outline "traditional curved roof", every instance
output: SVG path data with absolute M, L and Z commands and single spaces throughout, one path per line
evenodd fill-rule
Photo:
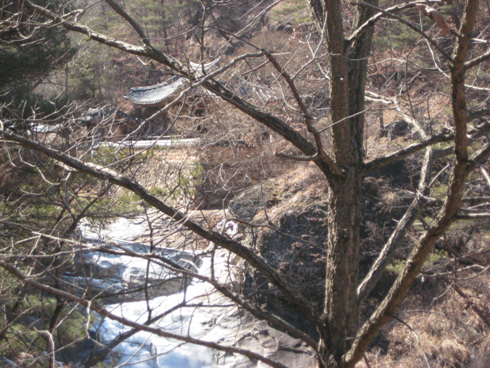
M 136 104 L 143 105 L 153 105 L 158 104 L 170 97 L 184 86 L 184 78 L 178 76 L 174 76 L 163 83 L 151 86 L 131 88 L 129 93 L 124 96 L 124 98 L 128 99 Z M 205 70 L 211 69 L 217 65 L 220 59 L 219 57 L 212 62 L 205 64 L 199 64 L 191 62 L 189 64 L 190 68 L 198 75 L 204 75 Z
M 200 76 L 204 75 L 204 72 L 214 68 L 219 62 L 220 61 L 220 57 L 219 57 L 214 60 L 208 63 L 204 64 L 189 62 L 189 65 L 192 70 Z
M 124 96 L 124 98 L 131 100 L 133 103 L 143 105 L 152 105 L 160 103 L 178 91 L 182 85 L 183 87 L 184 81 L 181 77 L 175 76 L 163 83 L 151 86 L 131 88 L 129 93 Z

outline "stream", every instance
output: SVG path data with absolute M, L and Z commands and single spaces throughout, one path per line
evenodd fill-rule
M 304 343 L 285 334 L 258 320 L 232 303 L 206 283 L 195 279 L 189 280 L 155 263 L 150 263 L 145 259 L 124 254 L 103 253 L 93 249 L 83 249 L 75 263 L 78 267 L 76 274 L 64 276 L 93 294 L 107 294 L 105 309 L 118 316 L 141 323 L 179 305 L 186 305 L 170 312 L 151 325 L 164 331 L 229 346 L 244 348 L 291 367 L 311 366 L 313 353 Z M 215 350 L 154 335 L 143 330 L 127 338 L 112 349 L 103 362 L 108 367 L 165 368 L 208 368 L 215 367 L 238 368 L 267 367 L 262 362 L 253 362 L 244 356 Z M 143 220 L 121 218 L 105 228 L 96 230 L 86 224 L 80 228 L 82 237 L 89 244 L 106 246 L 121 253 L 121 249 L 140 254 L 157 253 L 204 276 L 213 276 L 224 285 L 236 281 L 233 275 L 234 256 L 222 249 L 214 249 L 213 253 L 200 250 L 201 256 L 197 257 L 189 251 L 173 248 L 170 243 L 178 244 L 181 238 L 169 238 L 157 247 L 151 247 L 143 242 L 148 230 Z M 92 329 L 90 333 L 100 342 L 108 344 L 130 329 L 118 322 L 95 315 L 91 320 Z M 145 280 L 156 290 L 147 300 L 145 292 L 132 293 L 130 302 L 124 292 L 144 284 Z M 231 237 L 237 234 L 238 224 L 228 221 L 216 226 Z M 210 243 L 207 251 L 214 248 Z
M 211 286 L 199 280 L 194 279 L 187 284 L 163 267 L 144 259 L 127 255 L 115 255 L 102 252 L 86 250 L 82 252 L 82 267 L 91 266 L 91 276 L 89 281 L 84 277 L 69 275 L 64 277 L 84 287 L 89 283 L 91 288 L 113 294 L 126 290 L 147 275 L 153 280 L 166 280 L 165 286 L 158 289 L 159 294 L 169 294 L 162 296 L 156 296 L 147 301 L 143 293 L 136 293 L 136 301 L 116 301 L 114 296 L 107 300 L 115 302 L 105 306 L 105 309 L 116 315 L 141 323 L 180 304 L 189 305 L 171 312 L 152 325 L 168 332 L 215 342 L 233 339 L 240 333 L 241 326 L 238 308 L 234 306 L 226 298 L 215 292 Z M 237 366 L 237 359 L 246 364 L 247 358 L 235 357 L 232 364 L 224 354 L 205 347 L 156 336 L 141 330 L 116 346 L 103 362 L 109 366 L 146 368 L 185 367 L 191 368 L 224 367 Z M 81 232 L 84 240 L 95 245 L 108 245 L 115 250 L 127 249 L 131 252 L 143 254 L 150 250 L 148 245 L 130 241 L 146 230 L 143 221 L 137 222 L 121 218 L 106 228 L 95 231 L 88 226 L 83 226 Z M 182 265 L 186 264 L 202 275 L 211 276 L 211 256 L 200 257 L 196 262 L 192 253 L 171 248 L 155 247 L 153 252 L 164 256 Z M 92 332 L 104 344 L 108 344 L 130 328 L 108 318 L 101 318 L 97 316 L 98 320 Z M 215 253 L 213 263 L 215 277 L 224 281 L 229 278 L 228 269 L 229 254 L 223 250 Z M 230 236 L 237 232 L 237 225 L 229 222 L 225 228 Z

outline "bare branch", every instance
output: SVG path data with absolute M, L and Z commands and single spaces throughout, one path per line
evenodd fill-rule
M 269 128 L 283 137 L 308 156 L 314 156 L 317 152 L 316 148 L 301 135 L 293 129 L 287 124 L 277 117 L 265 112 L 261 111 L 254 106 L 227 89 L 219 83 L 213 80 L 210 80 L 202 84 L 206 88 L 248 115 Z M 329 177 L 335 176 L 330 167 L 320 156 L 319 158 L 314 160 L 315 164 Z
M 77 303 L 90 309 L 96 312 L 103 317 L 109 318 L 129 327 L 148 332 L 154 335 L 203 346 L 231 353 L 241 354 L 250 358 L 258 360 L 273 367 L 280 368 L 286 368 L 285 366 L 251 351 L 244 349 L 221 345 L 217 343 L 205 341 L 201 339 L 170 333 L 158 328 L 154 328 L 143 324 L 137 323 L 125 318 L 116 315 L 99 306 L 96 302 L 77 297 L 69 293 L 38 282 L 31 278 L 26 276 L 20 271 L 12 265 L 5 262 L 0 257 L 0 266 L 10 273 L 18 278 L 23 282 L 34 287 L 39 290 L 64 299 L 71 302 Z
M 490 327 L 490 319 L 487 313 L 483 310 L 471 300 L 461 288 L 456 284 L 453 285 L 454 289 L 460 296 L 464 298 L 467 303 L 483 321 L 487 326 L 488 327 Z
M 349 351 L 345 356 L 344 360 L 347 364 L 361 359 L 371 340 L 379 330 L 393 314 L 405 296 L 427 257 L 438 239 L 449 227 L 454 220 L 460 208 L 465 186 L 465 181 L 468 175 L 467 130 L 467 119 L 465 107 L 464 80 L 464 61 L 466 57 L 470 40 L 470 36 L 474 26 L 478 9 L 478 0 L 468 0 L 465 11 L 461 28 L 462 37 L 459 37 L 454 54 L 454 63 L 451 71 L 452 89 L 452 104 L 455 121 L 455 149 L 456 163 L 452 171 L 451 179 L 448 188 L 447 198 L 439 213 L 426 232 L 419 240 L 409 257 L 403 270 L 398 277 L 385 298 L 369 319 L 359 330 Z
M 383 12 L 379 12 L 373 16 L 363 24 L 353 31 L 354 32 L 345 40 L 350 43 L 369 27 L 375 24 L 384 14 Z M 400 11 L 409 8 L 414 7 L 421 2 L 411 2 L 409 3 L 401 4 L 393 6 L 389 8 L 384 9 L 385 12 L 389 12 Z M 427 3 L 439 3 L 442 1 L 438 0 L 436 1 L 427 1 Z M 363 3 L 358 5 L 364 5 Z
M 489 187 L 490 189 L 490 175 L 483 166 L 479 164 L 479 167 L 482 174 L 486 180 Z
M 365 6 L 376 10 L 381 13 L 390 17 L 396 19 L 424 37 L 426 39 L 434 46 L 434 48 L 438 50 L 441 55 L 450 62 L 453 62 L 452 58 L 429 36 L 423 31 L 418 28 L 411 23 L 400 17 L 394 14 L 368 3 L 364 2 L 365 1 L 360 1 L 353 4 Z
M 55 345 L 53 337 L 52 332 L 51 332 L 47 330 L 39 330 L 35 328 L 34 327 L 34 331 L 40 335 L 44 336 L 46 339 L 48 343 L 49 364 L 49 368 L 55 368 L 56 366 L 55 353 L 56 352 Z
M 490 59 L 490 48 L 487 52 L 473 59 L 466 62 L 465 63 L 465 69 L 467 70 L 477 65 L 486 60 Z
M 479 167 L 485 163 L 490 157 L 490 143 L 487 143 L 487 145 L 483 147 L 479 150 L 475 152 L 474 152 L 470 159 L 467 171 L 470 172 L 476 168 Z
M 135 258 L 141 258 L 164 267 L 169 267 L 173 272 L 177 272 L 200 280 L 204 282 L 208 283 L 225 296 L 257 317 L 267 321 L 274 326 L 305 342 L 316 350 L 318 345 L 313 339 L 289 323 L 265 310 L 251 304 L 237 294 L 233 292 L 227 287 L 214 279 L 192 271 L 161 255 L 137 253 L 121 247 L 121 251 L 117 252 L 101 246 L 98 250 L 102 250 L 107 253 L 118 255 L 129 255 Z
M 114 11 L 118 14 L 125 20 L 127 21 L 140 37 L 145 45 L 150 46 L 150 42 L 148 38 L 145 34 L 143 30 L 135 20 L 131 17 L 116 3 L 112 0 L 105 0 Z
M 342 173 L 342 171 L 328 155 L 323 148 L 323 144 L 321 136 L 319 131 L 313 126 L 311 117 L 299 94 L 294 82 L 289 75 L 279 64 L 270 52 L 263 51 L 271 63 L 286 81 L 302 113 L 307 129 L 314 137 L 319 156 L 326 162 L 330 169 L 336 176 L 340 176 Z
M 456 219 L 461 220 L 465 220 L 484 219 L 490 219 L 490 213 L 473 213 L 475 214 L 465 213 L 467 214 L 458 213 L 455 217 Z
M 375 286 L 379 280 L 386 267 L 391 259 L 395 249 L 408 229 L 413 223 L 419 213 L 424 201 L 424 194 L 428 188 L 433 160 L 433 150 L 430 146 L 426 152 L 421 172 L 421 176 L 416 194 L 414 199 L 399 222 L 373 264 L 368 273 L 358 286 L 358 298 L 359 302 L 364 300 Z
M 437 135 L 427 138 L 386 156 L 380 157 L 366 163 L 364 167 L 364 171 L 365 175 L 376 170 L 381 168 L 389 164 L 400 160 L 420 151 L 425 148 L 432 145 L 443 142 L 448 142 L 454 139 L 454 133 L 442 133 Z
M 274 152 L 275 156 L 293 160 L 296 161 L 306 162 L 309 161 L 314 161 L 314 160 L 319 158 L 319 155 L 315 155 L 310 157 L 304 156 L 300 156 L 292 155 L 280 152 Z
M 64 19 L 58 15 L 28 0 L 25 1 L 26 5 L 42 15 L 69 30 L 79 33 L 87 35 L 89 38 L 101 43 L 138 56 L 147 56 L 147 47 L 136 46 L 129 43 L 123 42 L 94 31 L 89 27 L 73 22 Z M 169 62 L 176 62 L 176 60 L 169 60 Z
M 297 305 L 312 322 L 316 320 L 315 314 L 311 305 L 302 295 L 296 292 L 292 292 L 287 283 L 272 267 L 268 265 L 264 259 L 236 241 L 214 231 L 210 231 L 205 229 L 195 222 L 187 218 L 184 214 L 169 206 L 158 198 L 147 191 L 137 183 L 128 177 L 119 174 L 113 171 L 91 163 L 86 163 L 50 148 L 9 132 L 3 132 L 4 136 L 8 139 L 15 141 L 35 150 L 41 152 L 54 159 L 62 162 L 80 171 L 101 179 L 106 180 L 114 184 L 130 190 L 151 205 L 174 220 L 180 222 L 187 228 L 203 238 L 208 240 L 224 248 L 248 261 L 253 266 L 262 272 L 266 278 L 280 290 L 289 300 Z
M 26 0 L 26 4 L 48 18 L 54 21 L 69 30 L 87 35 L 92 39 L 108 46 L 142 57 L 146 57 L 154 60 L 168 67 L 192 80 L 199 80 L 198 76 L 188 67 L 176 59 L 150 46 L 140 47 L 108 37 L 100 33 L 94 31 L 89 27 L 65 20 L 54 13 L 40 6 L 34 4 L 30 1 Z M 279 134 L 308 156 L 316 155 L 316 148 L 304 137 L 293 129 L 287 124 L 277 117 L 263 111 L 239 97 L 216 80 L 209 78 L 202 82 L 202 86 L 237 108 L 246 114 Z M 335 176 L 332 170 L 323 158 L 319 158 L 315 160 L 316 165 L 329 177 Z

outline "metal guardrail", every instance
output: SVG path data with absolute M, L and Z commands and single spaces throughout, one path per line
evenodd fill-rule
M 174 139 L 141 140 L 135 141 L 103 142 L 101 142 L 96 145 L 98 147 L 110 147 L 119 148 L 123 147 L 140 148 L 163 147 L 170 147 L 174 148 L 185 147 L 192 147 L 197 146 L 200 142 L 200 138 L 180 139 Z

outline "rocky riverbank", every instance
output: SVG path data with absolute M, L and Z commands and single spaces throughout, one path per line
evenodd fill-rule
M 152 325 L 168 332 L 195 337 L 224 345 L 244 348 L 288 365 L 295 361 L 294 366 L 310 366 L 314 354 L 302 343 L 256 319 L 247 312 L 236 306 L 206 283 L 181 276 L 157 265 L 148 268 L 149 263 L 141 256 L 149 253 L 162 255 L 203 275 L 211 276 L 211 266 L 215 277 L 225 283 L 238 282 L 234 275 L 241 278 L 242 273 L 236 271 L 242 267 L 235 264 L 233 256 L 222 250 L 214 249 L 212 260 L 208 250 L 195 246 L 193 252 L 180 249 L 156 247 L 133 241 L 146 235 L 149 229 L 141 218 L 131 220 L 121 219 L 98 233 L 97 242 L 93 231 L 83 233 L 100 249 L 101 241 L 110 241 L 104 244 L 113 254 L 85 249 L 77 255 L 76 269 L 81 275 L 66 275 L 72 282 L 76 277 L 79 287 L 86 287 L 94 295 L 105 296 L 106 309 L 116 315 L 141 323 L 149 318 L 161 314 L 165 315 Z M 112 347 L 105 357 L 104 364 L 119 364 L 126 366 L 145 368 L 176 367 L 202 368 L 209 367 L 256 367 L 262 365 L 243 356 L 226 353 L 141 332 L 132 335 L 115 346 L 111 344 L 131 329 L 105 317 L 94 324 L 96 329 L 91 332 L 99 342 Z M 238 228 L 234 222 L 219 224 L 220 228 L 236 237 Z M 186 306 L 171 313 L 165 313 L 179 305 Z M 102 353 L 104 348 L 95 348 L 95 353 Z M 135 257 L 128 256 L 127 251 L 134 253 Z M 188 239 L 183 232 L 180 237 Z M 126 250 L 126 255 L 118 254 Z

